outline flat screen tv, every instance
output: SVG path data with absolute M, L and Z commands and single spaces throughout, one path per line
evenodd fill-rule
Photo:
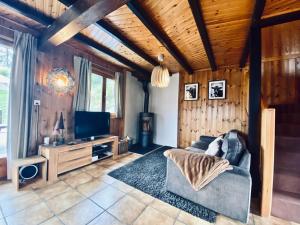
M 76 111 L 75 114 L 75 139 L 86 139 L 92 137 L 97 137 L 110 134 L 110 113 L 106 112 L 92 112 L 80 111 Z

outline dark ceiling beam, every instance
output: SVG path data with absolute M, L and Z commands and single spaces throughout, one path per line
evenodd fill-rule
M 124 57 L 102 45 L 81 34 L 77 34 L 74 38 L 76 40 L 88 46 L 90 46 L 101 52 L 106 54 L 127 66 L 135 70 L 147 79 L 151 79 L 150 78 L 151 73 L 142 67 L 132 62 Z M 21 2 L 9 0 L 0 0 L 0 3 L 22 15 L 39 23 L 45 26 L 49 26 L 51 24 L 56 20 L 42 13 L 40 13 L 36 14 L 36 10 L 31 7 Z M 138 77 L 141 78 L 141 76 Z
M 249 54 L 250 46 L 250 42 L 251 32 L 252 28 L 256 26 L 259 22 L 263 13 L 266 2 L 266 0 L 256 0 L 254 8 L 254 11 L 252 16 L 250 28 L 248 32 L 247 38 L 243 50 L 239 65 L 240 65 L 240 68 L 242 68 L 246 65 Z
M 104 20 L 99 20 L 96 24 L 100 29 L 107 33 L 115 39 L 117 40 L 125 46 L 144 59 L 150 63 L 155 66 L 158 65 L 158 62 L 139 47 L 133 42 L 123 35 L 118 29 L 114 27 L 110 24 Z M 59 0 L 60 2 L 69 7 L 70 6 L 76 2 L 76 0 Z
M 128 2 L 130 0 L 81 0 L 77 1 L 70 7 L 46 29 L 41 38 L 39 45 L 42 46 L 49 42 L 56 46 L 59 45 L 68 40 L 85 28 L 101 19 L 108 14 L 117 9 Z
M 133 0 L 126 4 L 130 9 L 140 20 L 147 28 L 162 44 L 170 53 L 177 61 L 189 74 L 193 74 L 193 70 L 192 68 L 188 62 L 178 49 L 167 35 L 154 21 L 148 13 L 147 11 L 142 8 L 136 0 Z
M 189 4 L 193 14 L 200 36 L 201 39 L 205 49 L 212 71 L 216 71 L 217 69 L 217 67 L 211 44 L 210 41 L 206 27 L 202 11 L 201 5 L 199 0 L 189 0 Z
M 297 11 L 288 13 L 271 17 L 262 19 L 260 20 L 259 25 L 262 28 L 270 26 L 278 25 L 279 24 L 286 23 L 298 20 L 300 20 L 300 10 Z

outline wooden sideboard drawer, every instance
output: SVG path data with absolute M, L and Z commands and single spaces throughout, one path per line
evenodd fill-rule
M 92 161 L 92 156 L 90 155 L 82 158 L 76 159 L 70 161 L 58 163 L 58 174 L 60 174 L 77 168 L 90 164 Z
M 58 163 L 67 162 L 72 160 L 81 158 L 89 156 L 90 157 L 92 157 L 92 147 L 84 147 L 80 148 L 75 148 L 68 150 L 70 151 L 59 152 L 58 155 Z

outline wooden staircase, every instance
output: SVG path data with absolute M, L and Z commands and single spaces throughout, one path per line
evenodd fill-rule
M 272 211 L 272 215 L 291 221 L 300 223 L 300 149 L 300 105 L 281 105 L 276 107 L 276 133 L 275 154 L 274 173 L 273 192 Z

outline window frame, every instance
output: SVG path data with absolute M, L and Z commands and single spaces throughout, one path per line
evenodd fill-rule
M 112 74 L 105 71 L 100 71 L 100 69 L 96 67 L 93 66 L 92 70 L 92 74 L 96 75 L 101 76 L 103 80 L 102 85 L 102 101 L 101 110 L 102 112 L 106 112 L 106 95 L 107 83 L 107 79 L 115 80 L 114 74 L 113 76 Z M 110 117 L 112 118 L 116 118 L 116 112 L 110 112 Z

